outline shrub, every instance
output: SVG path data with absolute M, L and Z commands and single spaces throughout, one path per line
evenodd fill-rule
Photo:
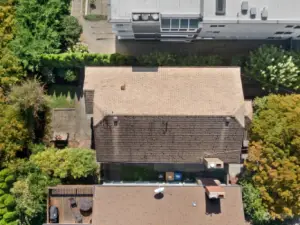
M 64 78 L 65 80 L 70 82 L 75 81 L 77 80 L 77 76 L 75 71 L 70 69 L 66 71 Z
M 88 50 L 88 46 L 79 42 L 77 43 L 71 47 L 70 46 L 67 50 L 67 53 L 86 53 L 90 52 Z
M 88 14 L 90 15 L 85 15 L 84 18 L 85 19 L 89 21 L 94 21 L 107 20 L 107 16 L 106 15 L 94 14 Z
M 63 48 L 71 47 L 77 43 L 79 39 L 80 35 L 82 31 L 82 28 L 78 21 L 75 17 L 67 15 L 68 16 L 64 16 L 62 20 L 62 24 L 61 24 L 63 29 L 62 30 L 60 33 L 64 47 Z
M 15 180 L 15 179 L 14 175 L 10 175 L 5 178 L 5 183 L 8 184 L 12 184 Z
M 7 222 L 11 222 L 17 219 L 18 216 L 16 212 L 7 212 L 7 213 L 3 215 L 4 220 Z
M 6 212 L 7 214 L 7 208 L 0 208 L 0 216 L 3 216 Z
M 15 206 L 15 200 L 13 196 L 12 195 L 8 195 L 4 201 L 4 205 L 8 208 L 11 208 Z

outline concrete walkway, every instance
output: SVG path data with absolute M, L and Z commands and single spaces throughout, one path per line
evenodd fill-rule
M 82 11 L 83 7 L 83 0 L 72 0 L 71 5 L 71 15 L 77 18 L 78 19 L 80 19 L 82 17 L 83 13 Z
M 115 36 L 112 32 L 112 28 L 111 24 L 107 21 L 101 20 L 103 21 L 88 21 L 83 18 L 85 6 L 84 0 L 72 0 L 71 15 L 77 18 L 82 26 L 83 30 L 81 37 L 81 42 L 82 42 L 88 45 L 88 48 L 91 53 L 106 53 L 108 54 L 115 53 Z M 96 8 L 93 13 L 109 16 L 109 7 L 108 0 L 96 0 Z

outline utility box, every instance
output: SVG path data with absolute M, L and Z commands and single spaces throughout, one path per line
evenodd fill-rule
M 204 163 L 207 169 L 224 169 L 224 162 L 217 158 L 204 158 Z
M 166 172 L 166 177 L 165 175 L 166 181 L 174 181 L 174 172 Z

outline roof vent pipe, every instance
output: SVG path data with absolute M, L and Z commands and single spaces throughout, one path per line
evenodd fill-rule
M 256 17 L 257 11 L 256 13 L 256 8 L 251 8 L 250 11 L 250 17 L 251 19 L 255 19 Z
M 245 14 L 243 15 L 247 14 L 248 8 L 248 1 L 243 1 L 241 7 L 242 14 Z
M 268 16 L 268 10 L 265 8 L 264 8 L 261 13 L 262 20 L 267 20 Z

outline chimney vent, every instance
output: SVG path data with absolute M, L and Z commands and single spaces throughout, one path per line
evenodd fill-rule
M 262 19 L 263 20 L 267 20 L 268 16 L 268 11 L 265 7 L 262 11 L 261 15 Z
M 241 7 L 242 14 L 247 14 L 248 8 L 248 1 L 243 1 Z
M 121 87 L 122 92 L 123 91 L 126 90 L 126 85 L 124 83 Z
M 256 7 L 255 9 L 254 7 L 250 9 L 250 15 L 251 19 L 255 19 L 256 17 L 257 12 L 256 11 Z

